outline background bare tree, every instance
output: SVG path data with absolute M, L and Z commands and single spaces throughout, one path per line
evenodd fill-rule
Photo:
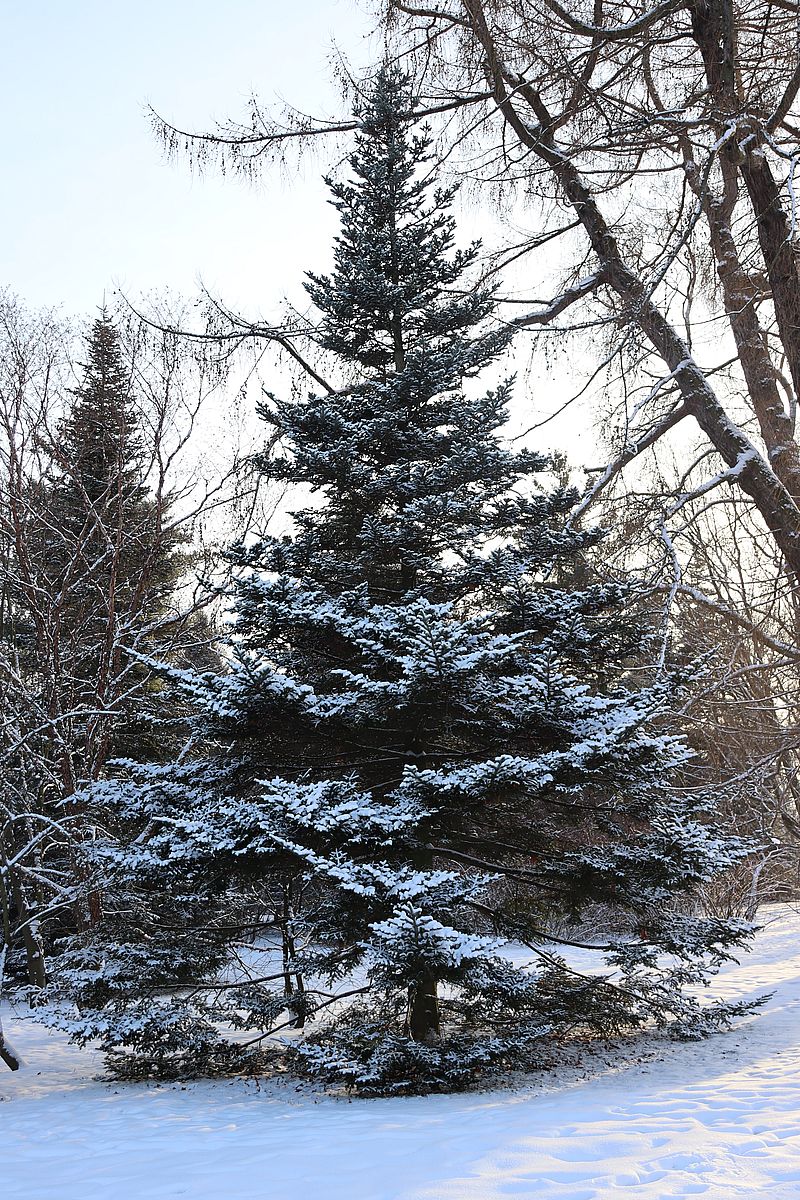
M 528 233 L 512 250 L 538 294 L 555 258 L 562 276 L 552 294 L 539 302 L 517 293 L 508 320 L 536 331 L 580 332 L 594 341 L 605 363 L 624 367 L 626 407 L 620 414 L 618 454 L 595 488 L 600 492 L 617 471 L 682 423 L 693 420 L 724 464 L 700 485 L 730 481 L 747 494 L 793 571 L 800 566 L 800 460 L 794 434 L 794 406 L 800 378 L 800 299 L 794 233 L 794 102 L 800 80 L 796 4 L 663 1 L 653 6 L 624 2 L 562 5 L 556 0 L 453 0 L 432 6 L 389 0 L 380 11 L 392 51 L 410 66 L 429 115 L 443 121 L 442 148 L 453 163 L 461 146 L 470 176 L 511 191 L 518 182 L 529 200 Z M 281 123 L 254 101 L 246 123 L 229 122 L 207 134 L 187 134 L 155 119 L 169 147 L 204 160 L 215 153 L 226 165 L 252 172 L 296 144 L 353 128 L 353 122 L 320 121 L 291 114 Z M 530 257 L 546 245 L 546 259 Z

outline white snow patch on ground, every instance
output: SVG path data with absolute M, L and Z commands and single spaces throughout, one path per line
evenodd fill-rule
M 700 1196 L 708 1200 L 800 1200 L 800 914 L 784 908 L 766 909 L 754 952 L 740 966 L 730 965 L 715 983 L 714 992 L 732 999 L 775 988 L 771 1004 L 733 1031 L 700 1043 L 677 1044 L 644 1040 L 606 1056 L 592 1055 L 511 1089 L 465 1095 L 347 1102 L 283 1084 L 260 1085 L 244 1080 L 183 1085 L 110 1084 L 96 1079 L 102 1068 L 97 1056 L 5 1010 L 6 1035 L 28 1061 L 25 1070 L 0 1074 L 0 1195 L 3 1200 L 148 1200 L 184 1196 L 199 1200 L 394 1200 L 662 1200 Z

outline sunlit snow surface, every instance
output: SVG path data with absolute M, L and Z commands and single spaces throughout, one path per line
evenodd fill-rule
M 0 1074 L 0 1196 L 5 1200 L 134 1200 L 182 1196 L 208 1200 L 495 1200 L 527 1196 L 534 1200 L 641 1200 L 702 1196 L 710 1200 L 800 1200 L 800 913 L 774 907 L 759 914 L 765 926 L 750 957 L 726 970 L 714 986 L 717 993 L 736 998 L 775 988 L 770 1005 L 730 1034 L 688 1044 L 645 1041 L 604 1056 L 590 1054 L 549 1074 L 499 1090 L 460 1096 L 346 1102 L 283 1084 L 261 1085 L 244 1081 L 182 1085 L 118 1085 L 94 1080 L 102 1065 L 88 1052 L 69 1047 L 62 1038 L 3 1011 L 6 1034 L 28 1061 L 25 1071 Z

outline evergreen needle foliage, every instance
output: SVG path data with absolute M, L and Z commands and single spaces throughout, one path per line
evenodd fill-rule
M 75 785 L 102 771 L 112 742 L 117 751 L 130 749 L 145 736 L 136 719 L 145 715 L 143 672 L 134 668 L 121 646 L 139 636 L 139 653 L 156 648 L 167 639 L 157 623 L 172 603 L 177 584 L 190 560 L 183 548 L 185 537 L 173 523 L 169 496 L 154 497 L 146 483 L 155 448 L 145 446 L 130 364 L 126 363 L 119 330 L 104 308 L 86 336 L 86 359 L 63 420 L 47 449 L 51 462 L 40 491 L 43 572 L 60 617 L 55 639 L 60 642 L 60 674 L 70 680 L 70 695 L 61 699 L 62 706 L 86 710 L 89 740 L 100 717 L 92 710 L 107 709 L 108 738 L 96 748 L 84 751 L 85 761 L 75 773 Z M 115 681 L 125 676 L 119 692 L 132 698 L 127 706 L 113 693 Z M 140 630 L 149 625 L 154 633 L 144 642 Z M 127 727 L 119 719 L 126 707 Z
M 478 247 L 454 248 L 453 190 L 437 188 L 427 131 L 416 131 L 409 82 L 394 70 L 382 70 L 363 108 L 346 181 L 328 182 L 342 223 L 330 276 L 309 275 L 307 289 L 320 315 L 316 343 L 340 365 L 339 387 L 301 399 L 266 398 L 260 413 L 275 435 L 260 467 L 266 476 L 313 490 L 316 503 L 293 514 L 292 532 L 237 547 L 229 670 L 180 678 L 200 709 L 194 732 L 217 752 L 167 768 L 134 765 L 95 792 L 94 803 L 116 809 L 129 837 L 95 846 L 117 905 L 114 945 L 99 932 L 74 951 L 70 995 L 81 1005 L 80 1035 L 103 1034 L 127 1072 L 226 1069 L 256 1051 L 225 1036 L 224 1023 L 248 1030 L 260 1049 L 269 1030 L 306 1025 L 287 1051 L 298 1070 L 369 1093 L 459 1088 L 491 1068 L 535 1062 L 544 1044 L 577 1030 L 607 1035 L 654 1021 L 693 1036 L 730 1019 L 735 1007 L 699 1007 L 682 992 L 746 938 L 746 926 L 692 916 L 692 890 L 743 854 L 671 780 L 690 754 L 668 720 L 672 685 L 641 670 L 648 643 L 632 585 L 587 578 L 598 533 L 568 527 L 575 491 L 557 484 L 557 464 L 538 452 L 509 449 L 500 438 L 513 381 L 482 391 L 472 381 L 508 349 L 512 331 L 493 318 L 493 293 L 474 277 Z M 604 973 L 577 976 L 558 955 L 558 931 L 601 908 L 616 913 L 618 935 L 594 940 L 611 965 Z M 227 947 L 260 929 L 261 937 L 237 965 Z M 529 945 L 531 965 L 515 966 L 507 942 Z M 253 969 L 272 950 L 282 954 L 278 970 Z

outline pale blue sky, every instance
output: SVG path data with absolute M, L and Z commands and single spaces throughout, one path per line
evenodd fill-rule
M 370 60 L 370 48 L 363 38 L 370 25 L 353 0 L 225 0 L 23 0 L 4 0 L 0 54 L 0 150 L 3 184 L 0 194 L 0 281 L 33 305 L 59 304 L 75 315 L 91 312 L 116 283 L 132 297 L 166 285 L 186 295 L 195 294 L 198 276 L 231 303 L 252 311 L 270 309 L 286 291 L 293 292 L 304 268 L 318 268 L 328 254 L 334 221 L 319 180 L 320 162 L 311 160 L 292 183 L 270 172 L 257 189 L 211 171 L 194 179 L 186 164 L 168 162 L 145 117 L 147 102 L 183 128 L 201 128 L 216 118 L 243 115 L 247 96 L 254 90 L 266 103 L 278 96 L 312 111 L 335 112 L 339 103 L 329 79 L 328 61 L 333 38 L 359 63 Z
M 279 320 L 283 296 L 304 305 L 303 272 L 328 268 L 336 222 L 320 177 L 326 160 L 308 156 L 298 174 L 266 171 L 256 186 L 210 169 L 200 177 L 184 162 L 168 162 L 144 112 L 148 103 L 180 128 L 205 129 L 216 119 L 243 117 L 253 91 L 267 107 L 282 100 L 319 115 L 337 115 L 343 108 L 330 74 L 334 40 L 358 69 L 379 57 L 380 43 L 367 37 L 373 23 L 358 0 L 75 0 L 0 0 L 0 159 L 3 185 L 0 189 L 0 282 L 32 307 L 61 306 L 65 316 L 88 317 L 116 287 L 138 306 L 149 292 L 168 288 L 189 300 L 197 296 L 199 281 L 231 308 L 250 317 Z M 574 351 L 559 355 L 543 382 L 542 368 L 518 387 L 513 424 L 524 428 L 535 414 L 557 407 L 574 364 Z M 458 214 L 461 241 L 483 234 L 488 245 L 501 236 L 496 218 L 463 197 Z M 566 443 L 572 451 L 588 432 L 569 415 L 546 430 L 544 444 Z M 517 342 L 520 367 L 528 360 L 529 336 Z M 536 279 L 523 283 L 538 295 Z

